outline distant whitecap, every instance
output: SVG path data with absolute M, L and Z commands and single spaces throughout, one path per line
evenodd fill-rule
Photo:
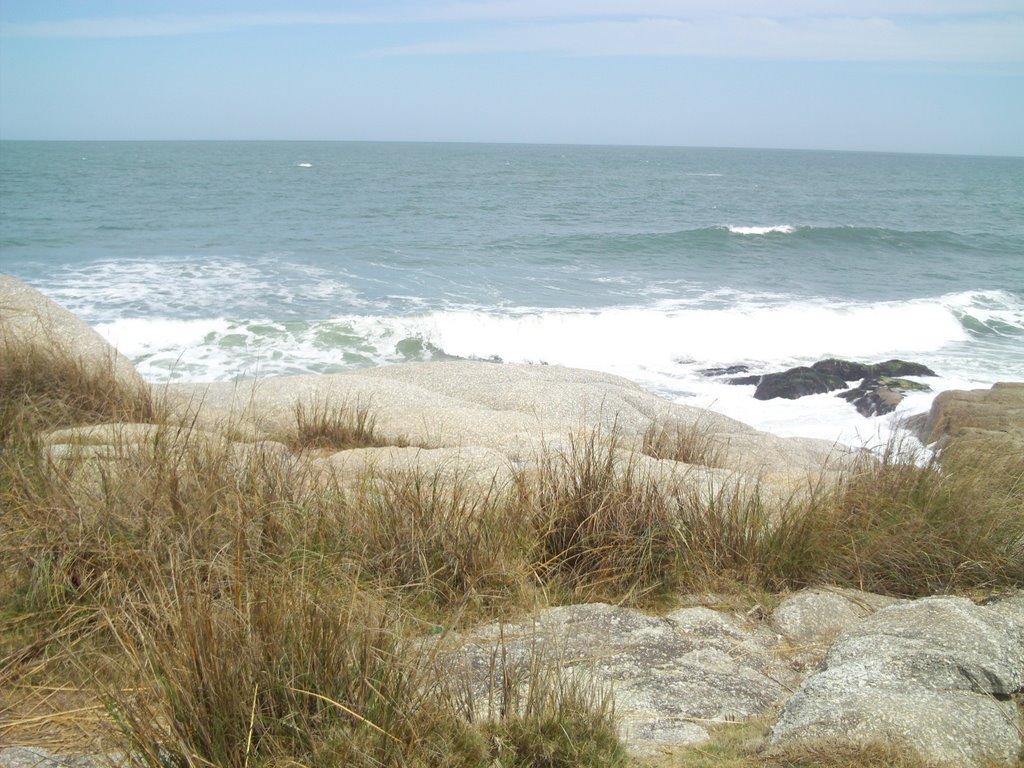
M 313 167 L 312 163 L 305 162 L 301 162 L 296 164 L 296 167 L 306 168 L 310 168 Z
M 773 233 L 789 234 L 794 232 L 796 228 L 791 225 L 776 225 L 774 226 L 729 226 L 728 231 L 734 234 L 747 235 L 761 235 Z

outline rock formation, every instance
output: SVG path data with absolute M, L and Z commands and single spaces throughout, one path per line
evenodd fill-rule
M 966 391 L 960 390 L 950 390 L 937 395 L 927 416 L 914 422 L 910 425 L 916 428 L 923 442 L 930 443 L 938 442 L 943 446 L 960 440 L 989 442 L 1024 455 L 1024 383 L 996 383 L 992 388 Z
M 822 670 L 808 679 L 798 693 L 789 700 L 771 734 L 770 742 L 776 746 L 803 740 L 854 743 L 895 742 L 938 764 L 953 766 L 1013 765 L 1022 748 L 1020 714 L 1010 695 L 1024 691 L 1024 596 L 1018 595 L 991 606 L 979 606 L 964 598 L 929 598 L 888 606 L 844 632 L 829 650 Z
M 0 273 L 0 343 L 29 343 L 66 352 L 89 368 L 106 371 L 112 368 L 118 381 L 124 386 L 135 387 L 143 385 L 143 381 L 131 361 L 119 353 L 97 332 L 75 315 L 49 299 L 38 291 L 13 277 Z
M 876 364 L 867 364 L 832 358 L 817 362 L 810 366 L 800 366 L 784 371 L 757 376 L 753 375 L 728 378 L 729 383 L 737 385 L 755 385 L 755 399 L 766 400 L 779 398 L 792 399 L 844 389 L 850 381 L 862 380 L 858 386 L 839 393 L 838 396 L 854 404 L 860 414 L 866 417 L 881 415 L 894 411 L 908 391 L 930 391 L 928 385 L 903 378 L 907 376 L 936 376 L 932 370 L 921 364 L 895 359 Z M 741 365 L 727 368 L 709 369 L 702 373 L 709 376 L 718 376 L 744 370 Z

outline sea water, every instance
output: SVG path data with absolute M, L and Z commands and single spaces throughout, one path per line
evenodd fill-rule
M 23 279 L 84 318 L 131 359 L 149 381 L 212 381 L 300 373 L 328 373 L 412 361 L 463 358 L 583 367 L 619 374 L 670 400 L 713 409 L 780 435 L 807 435 L 862 446 L 885 440 L 899 417 L 926 410 L 935 392 L 1024 379 L 1024 158 L 1010 158 L 691 148 L 309 142 L 2 142 L 0 146 L 0 270 Z M 704 374 L 707 369 L 741 365 L 755 375 L 834 356 L 867 362 L 899 357 L 927 364 L 939 375 L 924 380 L 934 391 L 909 395 L 894 416 L 865 418 L 833 394 L 764 402 L 753 399 L 753 389 Z

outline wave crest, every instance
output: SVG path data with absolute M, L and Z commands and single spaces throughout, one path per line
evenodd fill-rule
M 796 231 L 796 227 L 792 225 L 784 224 L 783 225 L 763 226 L 728 226 L 727 228 L 730 233 L 742 235 L 762 235 L 775 233 L 784 234 L 790 234 Z

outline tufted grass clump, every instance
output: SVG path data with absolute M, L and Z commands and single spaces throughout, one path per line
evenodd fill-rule
M 522 528 L 508 524 L 513 511 L 507 494 L 493 482 L 483 488 L 461 475 L 440 470 L 430 473 L 414 470 L 393 473 L 363 483 L 347 494 L 326 494 L 318 508 L 321 548 L 345 552 L 364 579 L 419 606 L 433 620 L 438 619 L 447 624 L 453 614 L 493 615 L 499 608 L 515 609 L 528 603 L 532 576 L 524 554 L 527 548 Z
M 300 561 L 293 572 L 282 564 L 243 570 L 212 588 L 204 569 L 186 565 L 164 587 L 148 594 L 144 610 L 121 639 L 138 685 L 137 693 L 110 692 L 110 709 L 142 763 L 157 768 L 169 765 L 212 765 L 240 768 L 298 760 L 308 765 L 361 766 L 430 764 L 417 756 L 442 755 L 449 747 L 449 734 L 469 727 L 458 723 L 432 696 L 425 665 L 401 650 L 402 624 L 396 612 L 364 591 L 339 582 L 330 591 L 306 578 Z
M 726 467 L 727 447 L 718 436 L 714 435 L 709 424 L 698 420 L 690 424 L 668 423 L 653 422 L 644 433 L 641 452 L 656 459 L 668 459 L 673 461 L 715 468 Z
M 549 452 L 542 457 L 535 478 L 521 473 L 518 484 L 521 517 L 532 527 L 534 565 L 543 578 L 559 580 L 579 595 L 638 595 L 666 590 L 672 583 L 681 549 L 674 507 L 656 481 L 640 469 L 633 455 L 620 451 L 618 437 L 594 433 L 572 437 L 565 452 Z
M 405 440 L 389 441 L 377 434 L 376 427 L 376 414 L 369 402 L 341 403 L 330 403 L 324 400 L 315 398 L 307 402 L 297 401 L 294 408 L 295 425 L 283 438 L 283 442 L 295 451 L 310 450 L 332 450 L 337 451 L 367 447 L 378 447 L 388 445 L 406 445 Z
M 849 473 L 835 494 L 831 522 L 835 529 L 830 538 L 835 542 L 822 565 L 822 577 L 877 592 L 908 597 L 1012 587 L 1024 583 L 1024 460 L 978 445 L 970 453 L 953 453 L 922 462 L 891 448 L 879 461 L 864 461 Z

